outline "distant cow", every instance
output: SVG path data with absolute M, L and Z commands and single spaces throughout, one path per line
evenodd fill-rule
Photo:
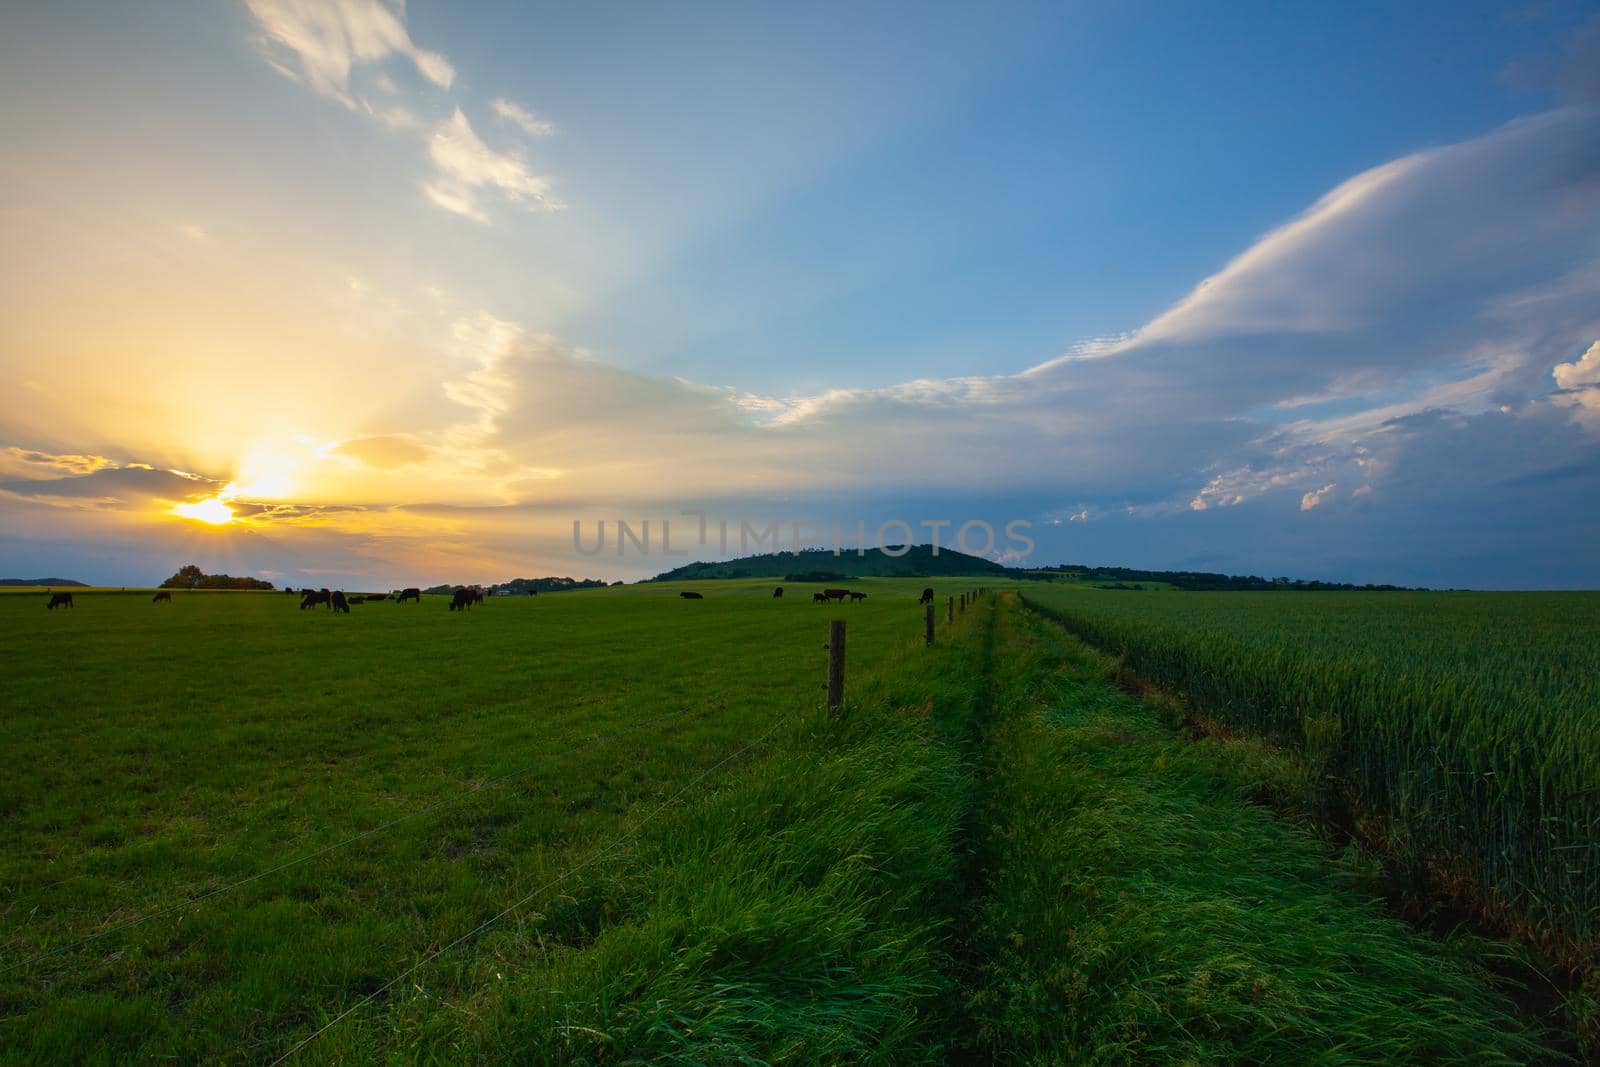
M 395 603 L 402 603 L 409 599 L 415 602 L 420 603 L 421 590 L 415 587 L 411 587 L 403 590 L 396 594 L 395 599 Z
M 830 599 L 824 592 L 813 592 L 813 599 L 814 603 L 827 603 Z
M 932 603 L 934 596 L 934 590 L 930 587 L 925 587 L 922 591 L 919 599 L 919 603 L 926 604 Z
M 330 596 L 330 607 L 332 611 L 337 612 L 349 613 L 349 603 L 342 591 L 333 591 Z
M 162 590 L 155 593 L 152 599 L 152 603 L 170 603 L 172 600 L 171 591 Z
M 474 591 L 459 587 L 453 594 L 449 607 L 450 611 L 463 610 L 468 610 L 479 598 Z
M 684 599 L 691 600 L 699 600 L 704 598 L 701 593 L 689 591 L 680 591 L 679 596 Z
M 307 589 L 304 593 L 300 606 L 301 610 L 327 604 L 331 606 L 331 595 L 328 590 L 314 591 Z
M 370 594 L 365 597 L 365 600 L 370 602 L 383 601 L 388 599 L 389 594 Z
M 774 598 L 782 598 L 784 593 L 783 587 L 779 586 L 774 589 L 772 596 Z
M 850 600 L 855 601 L 865 600 L 868 594 L 861 592 L 851 591 L 848 593 Z
M 832 600 L 844 600 L 849 595 L 849 591 L 845 589 L 829 588 L 822 591 L 826 598 Z
M 58 607 L 74 608 L 73 594 L 69 593 L 52 593 L 47 604 L 47 610 L 53 610 Z
M 352 605 L 365 603 L 368 598 L 363 596 L 354 595 L 347 597 L 347 602 Z

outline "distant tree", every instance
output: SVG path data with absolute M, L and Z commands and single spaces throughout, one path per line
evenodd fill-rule
M 160 588 L 183 589 L 272 590 L 275 586 L 270 582 L 252 577 L 235 577 L 228 575 L 206 575 L 197 565 L 189 564 L 180 568 L 178 572 L 161 584 Z
M 206 576 L 198 565 L 189 564 L 181 567 L 177 573 L 162 583 L 161 588 L 197 589 L 204 585 Z

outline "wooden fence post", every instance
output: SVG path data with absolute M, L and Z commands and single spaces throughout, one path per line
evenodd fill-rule
M 952 596 L 947 599 L 947 623 L 953 622 L 954 614 L 954 597 Z
M 925 645 L 930 647 L 934 644 L 935 624 L 934 604 L 930 601 L 925 607 Z
M 834 620 L 829 623 L 827 694 L 827 709 L 831 715 L 838 715 L 843 701 L 846 647 L 845 624 L 844 620 Z

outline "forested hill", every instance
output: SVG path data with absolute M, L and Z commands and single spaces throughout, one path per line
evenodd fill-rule
M 0 578 L 0 586 L 21 586 L 30 587 L 35 586 L 48 587 L 55 586 L 78 587 L 86 587 L 86 583 L 80 581 L 57 578 Z
M 870 549 L 860 556 L 854 550 L 843 550 L 837 555 L 830 549 L 816 549 L 749 556 L 721 562 L 698 562 L 687 564 L 656 576 L 650 581 L 676 581 L 739 578 L 770 578 L 791 581 L 824 581 L 863 577 L 1004 576 L 1015 573 L 995 562 L 941 547 L 936 555 L 931 545 L 921 545 L 908 548 Z
M 1148 570 L 1120 567 L 1065 564 L 1041 568 L 1009 568 L 993 561 L 941 547 L 936 555 L 930 545 L 918 545 L 897 556 L 883 549 L 872 549 L 859 556 L 853 551 L 834 552 L 829 548 L 748 556 L 720 562 L 692 562 L 659 575 L 649 581 L 693 581 L 714 579 L 757 578 L 792 581 L 832 581 L 864 577 L 998 577 L 1091 584 L 1105 588 L 1139 590 L 1147 585 L 1193 591 L 1264 591 L 1393 590 L 1405 588 L 1391 585 L 1367 585 L 1276 577 L 1242 576 L 1203 572 Z

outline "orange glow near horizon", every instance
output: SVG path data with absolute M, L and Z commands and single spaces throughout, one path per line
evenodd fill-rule
M 227 525 L 235 520 L 234 512 L 221 495 L 197 501 L 177 504 L 170 510 L 173 515 L 216 526 Z

